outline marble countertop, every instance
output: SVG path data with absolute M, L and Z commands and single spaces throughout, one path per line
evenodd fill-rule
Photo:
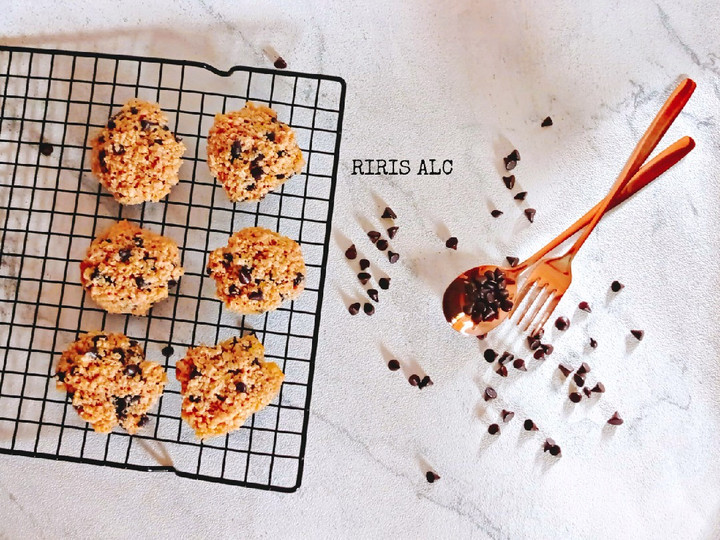
M 40 0 L 5 4 L 2 43 L 203 60 L 223 69 L 235 64 L 271 67 L 261 49 L 271 43 L 295 70 L 342 76 L 348 89 L 330 256 L 302 486 L 295 494 L 271 493 L 153 474 L 0 455 L 0 538 L 258 537 L 480 538 L 715 538 L 720 536 L 720 359 L 719 171 L 720 51 L 715 31 L 720 25 L 720 4 L 712 1 L 556 2 L 509 1 L 323 2 L 178 1 L 174 2 L 53 2 Z M 445 284 L 460 271 L 481 261 L 500 263 L 506 255 L 528 256 L 601 198 L 647 124 L 676 83 L 686 75 L 698 82 L 697 91 L 666 137 L 666 144 L 686 134 L 695 138 L 698 147 L 673 170 L 600 223 L 576 261 L 573 285 L 557 311 L 573 320 L 568 332 L 548 331 L 556 353 L 521 376 L 498 377 L 482 359 L 483 344 L 452 332 L 442 318 L 439 299 Z M 343 253 L 348 238 L 366 252 L 365 226 L 380 226 L 379 210 L 386 202 L 398 213 L 400 263 L 389 268 L 393 282 L 373 317 L 347 315 L 346 301 L 361 291 Z M 453 159 L 451 176 L 352 176 L 352 159 L 389 159 Z M 608 390 L 601 398 L 572 406 L 556 367 L 560 360 L 575 365 L 587 361 Z M 500 179 L 502 157 L 515 147 L 523 157 L 514 174 L 529 197 L 523 206 L 514 202 Z M 431 375 L 435 385 L 419 391 L 383 365 L 390 356 Z M 495 438 L 486 432 L 503 407 L 515 411 L 515 418 Z M 543 438 L 551 437 L 563 447 L 561 460 L 542 453 Z M 523 344 L 491 335 L 486 344 L 522 352 Z M 487 383 L 496 388 L 500 397 L 488 405 L 481 397 Z M 542 429 L 529 435 L 520 424 L 530 416 Z M 610 428 L 604 422 L 617 409 L 626 422 Z M 460 239 L 456 253 L 443 247 L 450 234 Z M 614 278 L 627 286 L 616 296 L 607 291 Z M 631 327 L 646 331 L 642 343 L 627 337 Z M 431 467 L 442 479 L 428 485 L 423 475 Z M 521 213 L 529 205 L 538 210 L 531 225 Z M 580 299 L 593 305 L 591 315 L 576 310 Z M 493 206 L 506 211 L 498 220 L 488 214 Z M 547 114 L 555 121 L 550 129 L 539 126 Z M 596 351 L 587 346 L 589 336 L 599 341 Z

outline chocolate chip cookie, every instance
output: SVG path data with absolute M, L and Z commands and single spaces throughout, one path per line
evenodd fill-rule
M 268 229 L 257 227 L 250 227 L 240 230 L 231 236 L 227 246 L 216 249 L 210 254 L 207 269 L 210 276 L 216 281 L 218 297 L 222 299 L 228 309 L 244 314 L 257 314 L 276 309 L 281 305 L 283 301 L 296 299 L 304 289 L 306 269 L 300 246 L 293 240 Z
M 293 175 L 301 171 L 304 163 L 302 153 L 295 139 L 295 134 L 288 125 L 278 121 L 276 112 L 270 108 L 249 102 L 242 110 L 216 115 L 214 124 L 209 132 L 207 144 L 208 165 L 212 173 L 222 184 L 229 198 L 233 201 L 257 201 L 286 181 Z
M 115 333 L 91 332 L 82 335 L 62 353 L 56 371 L 56 386 L 58 390 L 65 391 L 70 395 L 72 404 L 82 419 L 90 423 L 96 432 L 108 433 L 118 424 L 132 435 L 148 421 L 147 412 L 162 394 L 167 379 L 165 371 L 160 364 L 145 360 L 144 353 L 139 343 L 122 334 Z
M 215 346 L 200 346 L 188 349 L 185 357 L 176 364 L 176 377 L 180 383 L 183 397 L 182 416 L 200 439 L 221 435 L 239 428 L 253 414 L 267 406 L 278 393 L 284 379 L 284 374 L 275 362 L 264 362 L 264 347 L 255 336 L 249 335 L 242 338 L 231 338 Z
M 80 263 L 81 281 L 91 298 L 109 313 L 130 313 L 134 315 L 145 315 L 154 304 L 168 296 L 169 288 L 175 286 L 184 272 L 180 264 L 180 257 L 177 245 L 174 241 L 126 221 L 120 221 L 99 236 L 91 243 L 84 260 Z
M 158 105 L 137 99 L 131 99 L 113 116 L 109 119 L 107 124 L 91 142 L 91 168 L 102 184 L 120 204 L 138 204 L 148 201 L 156 202 L 165 197 L 179 180 L 178 174 L 185 149 L 184 144 L 169 130 L 167 118 Z

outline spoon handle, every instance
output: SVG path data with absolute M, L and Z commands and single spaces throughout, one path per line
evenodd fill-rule
M 623 202 L 639 191 L 681 160 L 696 146 L 693 139 L 687 136 L 678 140 L 642 167 L 613 199 L 608 209 L 611 209 Z M 525 261 L 515 267 L 514 270 L 520 271 L 532 265 L 588 225 L 604 201 L 600 201 L 595 206 L 557 237 Z

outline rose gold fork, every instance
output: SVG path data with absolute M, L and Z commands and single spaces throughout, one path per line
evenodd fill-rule
M 541 260 L 529 275 L 525 284 L 516 298 L 513 312 L 518 310 L 525 299 L 524 306 L 515 320 L 516 324 L 532 335 L 542 328 L 557 306 L 572 281 L 571 265 L 574 258 L 601 218 L 607 212 L 614 197 L 630 180 L 649 156 L 682 110 L 692 94 L 696 86 L 695 82 L 689 79 L 684 79 L 670 96 L 655 117 L 641 139 L 636 146 L 626 164 L 607 195 L 598 206 L 592 219 L 581 235 L 565 255 Z

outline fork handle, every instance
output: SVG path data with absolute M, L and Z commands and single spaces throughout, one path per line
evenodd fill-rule
M 608 209 L 612 209 L 626 200 L 653 181 L 684 158 L 695 146 L 694 140 L 687 136 L 680 139 L 664 150 L 641 168 L 613 199 Z M 521 270 L 533 265 L 547 254 L 559 246 L 589 224 L 596 212 L 600 209 L 601 201 L 558 236 L 525 261 L 520 264 L 515 268 Z

